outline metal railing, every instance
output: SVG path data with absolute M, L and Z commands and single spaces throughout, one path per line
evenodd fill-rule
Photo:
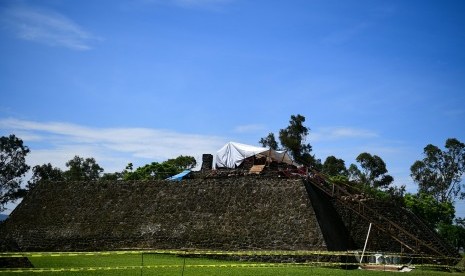
M 335 199 L 345 207 L 351 210 L 359 215 L 368 222 L 371 222 L 376 228 L 385 233 L 405 247 L 412 251 L 414 253 L 430 253 L 443 257 L 448 257 L 454 255 L 459 257 L 458 253 L 453 252 L 426 226 L 417 217 L 419 229 L 423 237 L 428 239 L 426 241 L 419 238 L 397 223 L 394 222 L 379 212 L 363 203 L 361 200 L 346 200 L 349 198 L 353 198 L 354 194 L 350 192 L 342 186 L 330 180 L 322 174 L 314 172 L 313 176 L 307 178 L 307 181 L 332 198 Z

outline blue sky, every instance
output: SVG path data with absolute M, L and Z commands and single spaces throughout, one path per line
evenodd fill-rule
M 416 1 L 412 0 L 386 1 L 312 1 L 179 0 L 91 1 L 44 0 L 40 1 L 0 1 L 0 135 L 15 133 L 32 149 L 27 162 L 32 166 L 49 162 L 61 169 L 75 155 L 94 157 L 106 172 L 122 171 L 129 161 L 137 166 L 182 155 L 193 155 L 200 163 L 201 153 L 213 153 L 229 140 L 258 146 L 258 139 L 287 126 L 291 114 L 303 114 L 311 131 L 308 140 L 317 158 L 324 160 L 329 154 L 344 159 L 347 166 L 354 162 L 357 155 L 365 151 L 380 156 L 398 185 L 406 184 L 409 191 L 416 192 L 416 187 L 409 175 L 410 166 L 422 157 L 423 148 L 430 143 L 443 148 L 446 138 L 454 137 L 465 143 L 465 17 L 465 1 Z M 458 216 L 465 216 L 465 202 L 458 202 Z

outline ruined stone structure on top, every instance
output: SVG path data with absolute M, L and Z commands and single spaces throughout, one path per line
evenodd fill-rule
M 42 183 L 32 190 L 12 213 L 9 219 L 0 225 L 0 235 L 4 250 L 39 251 L 74 251 L 140 249 L 197 249 L 230 250 L 326 250 L 342 251 L 362 250 L 370 221 L 374 225 L 367 247 L 367 251 L 397 252 L 427 254 L 442 257 L 456 257 L 457 253 L 449 246 L 441 241 L 433 231 L 424 228 L 419 220 L 406 210 L 396 206 L 374 201 L 362 202 L 350 197 L 347 191 L 341 192 L 343 187 L 328 183 L 319 178 L 289 178 L 261 175 L 218 175 L 213 177 L 202 174 L 180 182 L 160 181 L 70 182 Z

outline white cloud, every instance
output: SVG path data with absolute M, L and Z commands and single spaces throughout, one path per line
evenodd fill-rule
M 234 132 L 239 133 L 253 133 L 259 131 L 263 131 L 265 128 L 265 126 L 260 124 L 251 124 L 247 125 L 243 125 L 237 126 L 234 128 Z
M 326 128 L 322 128 L 310 133 L 309 140 L 314 142 L 328 140 L 352 139 L 353 138 L 374 138 L 379 136 L 376 132 L 364 129 L 353 128 L 349 127 L 328 127 Z
M 215 10 L 224 6 L 234 1 L 235 0 L 140 0 L 141 2 L 139 3 L 148 4 L 171 5 L 183 8 L 188 8 L 207 9 L 211 9 Z
M 174 4 L 185 7 L 201 7 L 199 6 L 208 7 L 222 5 L 229 3 L 232 0 L 171 0 Z
M 465 109 L 448 109 L 445 111 L 445 115 L 447 116 L 454 117 L 460 117 L 464 115 L 465 115 Z
M 370 28 L 370 24 L 365 22 L 363 22 L 358 24 L 350 26 L 344 29 L 339 30 L 331 33 L 322 39 L 322 43 L 326 45 L 338 45 L 343 44 L 353 39 L 365 31 L 369 26 Z
M 99 39 L 83 29 L 83 28 L 65 16 L 52 10 L 40 9 L 27 6 L 14 6 L 6 9 L 2 14 L 3 20 L 6 26 L 14 32 L 19 38 L 44 44 L 51 46 L 57 46 L 64 47 L 75 50 L 87 50 L 91 49 L 90 43 Z
M 76 155 L 83 157 L 94 157 L 99 164 L 104 168 L 106 172 L 121 171 L 130 162 L 140 165 L 155 161 L 162 161 L 182 155 L 189 155 L 195 157 L 200 164 L 202 154 L 207 153 L 214 154 L 226 141 L 219 137 L 180 133 L 168 130 L 164 130 L 144 128 L 93 128 L 74 124 L 59 122 L 41 122 L 13 119 L 0 119 L 0 129 L 8 132 L 0 134 L 5 135 L 13 132 L 30 147 L 31 151 L 28 157 L 28 164 L 32 166 L 47 163 L 63 168 L 66 162 Z

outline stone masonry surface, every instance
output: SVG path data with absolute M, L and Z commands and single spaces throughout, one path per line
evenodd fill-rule
M 213 178 L 184 180 L 180 182 L 156 181 L 119 182 L 91 182 L 43 183 L 32 190 L 1 227 L 0 236 L 4 240 L 14 244 L 22 251 L 56 251 L 116 250 L 132 248 L 177 249 L 252 250 L 258 249 L 279 250 L 325 250 L 326 246 L 313 209 L 302 180 L 255 177 Z

